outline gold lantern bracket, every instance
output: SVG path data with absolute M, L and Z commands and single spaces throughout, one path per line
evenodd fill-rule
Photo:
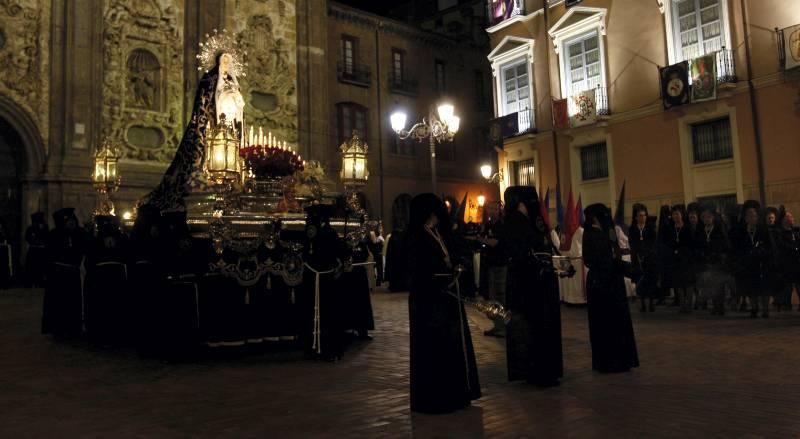
M 358 200 L 358 190 L 366 185 L 369 175 L 367 159 L 368 149 L 368 145 L 359 135 L 358 130 L 353 130 L 351 138 L 342 143 L 339 149 L 342 157 L 342 165 L 340 177 L 347 194 L 349 205 L 357 214 L 363 214 L 364 211 Z

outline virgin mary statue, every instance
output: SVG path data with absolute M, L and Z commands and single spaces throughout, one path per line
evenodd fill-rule
M 202 191 L 207 183 L 203 172 L 205 136 L 207 127 L 215 128 L 218 123 L 232 124 L 238 133 L 242 133 L 242 128 L 244 103 L 237 78 L 245 75 L 242 55 L 236 46 L 234 37 L 223 30 L 220 34 L 215 30 L 205 43 L 200 44 L 201 50 L 197 57 L 204 73 L 199 82 L 193 105 L 192 115 L 177 149 L 175 157 L 156 188 L 138 202 L 140 207 L 147 205 L 162 212 L 185 211 L 184 197 L 194 191 Z

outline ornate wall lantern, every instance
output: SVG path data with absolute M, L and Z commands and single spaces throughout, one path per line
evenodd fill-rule
M 110 194 L 116 192 L 119 188 L 121 180 L 118 170 L 118 163 L 121 157 L 121 153 L 119 149 L 113 146 L 110 141 L 105 140 L 94 156 L 94 171 L 92 175 L 92 180 L 93 186 L 98 194 L 97 206 L 95 211 L 95 215 L 103 215 L 105 216 L 114 215 L 114 206 Z

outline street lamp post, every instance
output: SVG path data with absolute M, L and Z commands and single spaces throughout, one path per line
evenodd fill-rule
M 406 131 L 405 127 L 407 119 L 407 115 L 402 112 L 396 112 L 392 114 L 390 119 L 392 128 L 401 140 L 411 138 L 420 142 L 428 138 L 429 143 L 431 168 L 432 191 L 435 195 L 437 192 L 436 166 L 435 162 L 436 156 L 436 144 L 446 142 L 452 141 L 460 126 L 460 118 L 454 115 L 454 107 L 448 104 L 444 104 L 438 107 L 438 120 L 432 111 L 428 118 L 414 125 Z

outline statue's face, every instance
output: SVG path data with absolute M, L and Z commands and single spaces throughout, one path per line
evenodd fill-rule
M 220 58 L 219 65 L 219 69 L 221 73 L 227 73 L 229 70 L 231 66 L 232 62 L 232 58 L 230 54 L 224 53 Z

